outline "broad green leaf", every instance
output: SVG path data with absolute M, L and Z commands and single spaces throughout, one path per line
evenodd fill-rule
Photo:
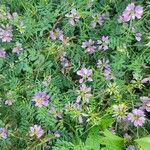
M 145 138 L 141 138 L 134 141 L 138 144 L 139 148 L 141 148 L 143 150 L 150 150 L 150 137 L 143 137 Z

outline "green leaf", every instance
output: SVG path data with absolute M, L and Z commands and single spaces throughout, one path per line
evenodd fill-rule
M 134 141 L 138 144 L 138 146 L 144 150 L 150 150 L 150 137 L 143 137 L 145 138 L 141 138 Z
M 86 140 L 85 144 L 88 150 L 100 150 L 100 138 L 99 131 L 99 127 L 95 127 L 91 129 Z
M 122 150 L 124 146 L 124 142 L 123 138 L 117 136 L 111 133 L 111 132 L 107 130 L 104 132 L 104 136 L 106 137 L 101 137 L 101 143 L 100 141 L 101 144 L 106 146 L 106 147 L 102 149 L 107 150 Z

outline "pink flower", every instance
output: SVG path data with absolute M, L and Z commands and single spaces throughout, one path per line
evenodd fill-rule
M 97 65 L 98 69 L 99 68 L 105 69 L 110 67 L 108 58 L 107 61 L 104 57 L 102 60 L 98 60 Z
M 80 46 L 86 50 L 84 51 L 90 54 L 94 53 L 96 48 L 94 45 L 94 40 L 93 42 L 90 38 L 88 41 L 82 42 L 82 46 Z
M 102 68 L 104 75 L 107 81 L 108 80 L 114 79 L 113 78 L 111 72 L 110 65 L 109 64 L 109 60 L 105 60 L 104 57 L 102 60 L 98 60 L 97 66 L 98 68 Z
M 44 130 L 42 129 L 40 125 L 35 125 L 32 127 L 30 127 L 29 133 L 30 137 L 37 136 L 35 137 L 39 138 L 44 134 Z
M 0 27 L 0 39 L 2 39 L 2 42 L 10 42 L 12 39 L 12 35 L 13 37 L 12 32 L 12 26 L 8 24 L 5 26 L 3 24 L 1 29 Z
M 6 52 L 4 48 L 0 48 L 0 58 L 5 58 L 6 56 Z
M 150 97 L 149 97 L 144 96 L 140 97 L 140 99 L 143 103 L 143 107 L 141 108 L 143 108 L 148 112 L 150 112 Z
M 77 97 L 76 103 L 80 103 L 81 99 L 82 99 L 84 103 L 88 103 L 89 102 L 89 98 L 92 96 L 91 91 L 91 87 L 88 87 L 84 84 L 83 83 L 80 87 L 80 88 L 81 89 L 76 92 L 80 95 Z
M 64 35 L 63 31 L 58 28 L 53 31 L 50 31 L 50 37 L 53 41 L 54 40 L 58 39 L 62 41 L 64 40 Z
M 76 9 L 72 9 L 71 12 L 66 14 L 65 16 L 69 18 L 70 18 L 69 21 L 69 23 L 73 26 L 75 26 L 77 22 L 78 22 L 80 18 L 80 14 L 78 13 Z
M 100 46 L 98 47 L 100 50 L 104 50 L 104 51 L 108 49 L 109 40 L 107 39 L 110 37 L 106 36 L 102 36 L 100 40 L 97 40 L 97 44 Z
M 40 108 L 44 106 L 48 106 L 49 100 L 49 96 L 44 92 L 38 92 L 33 96 L 32 101 L 35 102 L 35 106 L 40 107 Z
M 142 81 L 140 82 L 145 83 L 150 82 L 150 77 L 142 79 Z
M 16 48 L 15 46 L 12 50 L 13 53 L 19 54 L 23 51 L 22 44 L 18 42 L 16 42 Z
M 0 138 L 6 139 L 7 137 L 7 129 L 5 128 L 0 128 Z
M 122 20 L 123 22 L 127 22 L 131 20 L 134 20 L 136 18 L 140 19 L 143 13 L 143 7 L 139 5 L 137 6 L 136 7 L 134 3 L 130 3 L 132 4 L 128 4 L 128 5 L 124 11 L 122 16 Z
M 130 112 L 128 115 L 128 120 L 134 123 L 134 126 L 137 126 L 135 127 L 139 126 L 143 126 L 143 125 L 145 122 L 145 116 L 144 111 L 143 111 L 139 109 L 134 109 L 131 114 Z
M 82 78 L 78 81 L 81 83 L 85 82 L 86 81 L 93 81 L 91 75 L 92 77 L 92 69 L 82 68 L 80 68 L 82 69 L 77 71 L 77 75 L 81 76 Z
M 95 28 L 98 23 L 101 27 L 103 25 L 105 20 L 108 15 L 109 14 L 95 14 L 93 17 L 94 20 L 91 22 L 91 27 L 94 28 Z

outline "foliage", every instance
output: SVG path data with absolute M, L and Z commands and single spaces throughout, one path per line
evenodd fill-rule
M 150 85 L 150 23 L 149 18 L 150 2 L 147 0 L 137 0 L 135 1 L 125 0 L 28 0 L 0 0 L 0 149 L 5 150 L 100 150 L 126 150 L 130 146 L 134 146 L 135 150 L 149 150 L 150 144 Z M 123 16 L 124 10 L 132 3 L 142 7 L 143 11 L 140 17 L 133 18 L 128 21 L 119 22 L 119 16 Z M 32 135 L 31 127 L 35 127 L 37 131 Z M 132 10 L 131 15 L 140 15 Z M 36 96 L 41 94 L 42 96 L 37 98 Z

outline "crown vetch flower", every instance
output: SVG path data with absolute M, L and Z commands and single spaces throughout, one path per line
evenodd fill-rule
M 81 89 L 76 92 L 80 95 L 77 97 L 76 103 L 80 103 L 81 99 L 82 99 L 84 103 L 88 103 L 89 102 L 89 98 L 92 96 L 91 91 L 91 87 L 88 87 L 84 84 L 83 83 L 80 87 L 80 88 Z
M 94 20 L 91 22 L 91 27 L 94 28 L 95 28 L 98 23 L 101 27 L 103 25 L 106 18 L 107 15 L 108 17 L 108 14 L 95 14 L 93 17 Z
M 63 31 L 58 28 L 53 31 L 50 31 L 50 37 L 53 41 L 54 40 L 58 39 L 62 41 L 64 40 L 64 35 Z
M 38 92 L 33 96 L 32 101 L 35 102 L 35 106 L 39 107 L 48 106 L 49 100 L 49 96 L 44 92 Z
M 126 22 L 131 21 L 129 20 L 134 20 L 135 18 L 140 19 L 143 13 L 143 7 L 139 5 L 137 6 L 133 3 L 132 3 L 128 4 L 128 5 L 124 11 L 122 15 L 122 16 L 119 17 L 118 21 L 119 23 Z
M 0 56 L 1 58 L 5 58 L 6 56 L 6 52 L 4 48 L 0 48 Z
M 109 40 L 108 41 L 109 37 L 107 36 L 102 36 L 100 40 L 97 40 L 97 44 L 99 45 L 98 49 L 106 51 L 104 50 L 107 50 L 109 47 L 108 48 Z
M 140 98 L 140 99 L 143 103 L 142 109 L 143 107 L 146 111 L 150 112 L 150 97 L 143 96 L 141 97 Z
M 7 129 L 5 128 L 0 128 L 0 138 L 6 139 L 7 137 Z
M 106 61 L 104 58 L 102 60 L 98 60 L 97 65 L 98 68 L 102 68 L 103 70 L 104 75 L 107 81 L 108 80 L 114 79 L 113 78 L 111 74 L 111 71 L 109 63 L 109 62 L 108 58 Z
M 17 42 L 16 43 L 16 47 L 13 48 L 12 51 L 14 53 L 20 54 L 23 50 L 22 45 L 21 43 Z
M 29 133 L 30 137 L 36 136 L 37 138 L 41 138 L 41 137 L 44 133 L 44 131 L 41 127 L 40 125 L 35 125 L 31 127 L 30 128 Z
M 65 16 L 69 18 L 69 23 L 73 26 L 75 26 L 77 22 L 78 22 L 80 18 L 80 14 L 78 13 L 76 9 L 72 9 L 71 12 L 66 14 Z
M 10 42 L 12 39 L 13 34 L 12 33 L 12 26 L 8 24 L 6 26 L 2 25 L 0 29 L 0 39 L 2 39 L 2 42 Z
M 92 76 L 91 78 L 92 74 L 92 69 L 82 68 L 80 68 L 82 69 L 77 71 L 77 75 L 81 76 L 82 78 L 78 81 L 81 83 L 85 82 L 86 81 L 93 81 Z
M 134 126 L 137 126 L 135 127 L 139 126 L 143 126 L 143 125 L 145 122 L 145 115 L 143 110 L 137 109 L 133 109 L 131 114 L 130 112 L 128 115 L 128 120 L 132 122 L 133 122 Z
M 86 50 L 84 51 L 90 54 L 94 53 L 96 48 L 94 45 L 95 42 L 90 39 L 88 41 L 82 42 L 82 46 L 80 46 Z

